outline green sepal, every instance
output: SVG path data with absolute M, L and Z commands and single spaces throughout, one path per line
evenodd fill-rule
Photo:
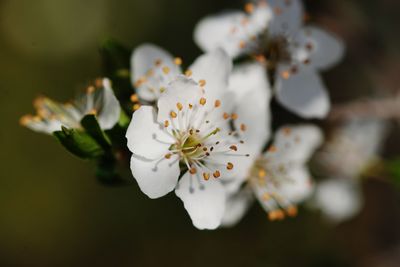
M 395 159 L 391 160 L 390 160 L 386 162 L 386 169 L 389 174 L 392 181 L 393 182 L 398 186 L 400 186 L 400 158 Z
M 89 135 L 105 150 L 109 150 L 111 147 L 111 142 L 107 135 L 105 133 L 101 128 L 95 116 L 96 115 L 89 114 L 85 115 L 81 121 L 81 124 L 87 133 Z
M 57 139 L 64 147 L 68 151 L 74 155 L 82 159 L 89 159 L 101 157 L 104 153 L 103 149 L 91 136 L 84 132 L 74 129 L 69 129 L 65 127 L 62 127 L 62 130 L 53 132 L 53 134 Z

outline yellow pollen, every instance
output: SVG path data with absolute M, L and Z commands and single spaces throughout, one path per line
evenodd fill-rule
M 166 66 L 162 68 L 162 70 L 164 74 L 168 74 L 170 72 L 170 68 Z
M 268 193 L 264 193 L 262 196 L 262 198 L 264 201 L 268 201 L 272 198 L 271 197 Z
M 93 86 L 89 86 L 87 89 L 87 94 L 91 94 L 95 91 L 95 87 Z
M 182 63 L 182 59 L 180 57 L 176 57 L 174 60 L 174 63 L 177 65 L 181 65 Z
M 191 167 L 190 171 L 189 169 L 190 174 L 196 174 L 197 171 L 195 167 Z
M 231 116 L 232 120 L 236 120 L 238 118 L 238 114 L 234 113 L 232 113 Z
M 190 77 L 192 75 L 192 71 L 190 70 L 186 70 L 185 72 L 185 76 Z
M 202 97 L 199 102 L 200 104 L 204 106 L 206 103 L 206 99 Z
M 172 155 L 173 154 L 169 153 L 165 155 L 166 160 L 167 159 L 170 159 Z
M 247 3 L 245 6 L 245 11 L 248 13 L 252 13 L 254 10 L 254 5 L 251 3 Z
M 213 174 L 214 178 L 216 178 L 220 177 L 220 171 L 216 170 Z
M 169 125 L 169 122 L 170 121 L 166 120 L 164 122 L 164 126 L 166 129 Z
M 140 104 L 134 104 L 133 107 L 134 112 L 135 111 L 139 109 L 141 106 Z
M 210 176 L 210 174 L 208 173 L 203 173 L 203 176 L 204 180 L 207 180 L 205 181 L 209 180 Z
M 229 148 L 234 151 L 237 151 L 238 149 L 236 145 L 231 145 Z
M 97 110 L 95 109 L 93 109 L 89 111 L 88 114 L 95 115 L 97 115 Z
M 220 100 L 216 100 L 214 106 L 217 108 L 221 106 L 221 101 Z
M 199 80 L 199 84 L 202 88 L 203 87 L 206 85 L 206 80 L 202 79 L 203 80 Z
M 223 115 L 223 118 L 226 120 L 230 118 L 228 117 L 230 117 L 228 113 L 225 112 Z
M 283 77 L 281 78 L 288 79 L 289 79 L 290 75 L 290 72 L 286 70 L 287 71 L 282 71 L 281 75 Z
M 265 178 L 266 176 L 266 171 L 264 169 L 260 169 L 258 172 L 258 177 L 261 178 Z
M 179 111 L 181 111 L 183 108 L 183 106 L 179 101 L 176 105 Z
M 286 210 L 286 212 L 289 217 L 293 217 L 297 216 L 298 212 L 298 210 L 296 206 L 289 206 Z
M 173 110 L 172 112 L 171 110 L 170 115 L 172 118 L 176 118 L 177 116 L 177 115 Z
M 233 163 L 229 162 L 228 162 L 226 167 L 228 170 L 232 170 L 234 167 Z
M 137 94 L 132 94 L 130 98 L 131 102 L 135 103 L 139 102 L 139 99 Z
M 245 132 L 247 128 L 245 124 L 241 124 L 240 126 L 240 130 L 244 132 L 244 130 Z

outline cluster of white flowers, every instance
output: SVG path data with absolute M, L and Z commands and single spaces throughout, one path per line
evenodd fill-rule
M 126 135 L 128 148 L 132 152 L 131 163 L 132 173 L 142 191 L 151 198 L 159 198 L 174 190 L 176 195 L 181 199 L 195 227 L 199 229 L 214 229 L 221 226 L 229 226 L 237 223 L 255 198 L 268 213 L 269 220 L 280 220 L 287 216 L 296 216 L 297 210 L 296 205 L 312 195 L 314 182 L 307 167 L 307 162 L 323 140 L 320 129 L 313 125 L 282 125 L 272 137 L 270 103 L 273 96 L 289 110 L 304 118 L 324 118 L 330 110 L 329 96 L 317 71 L 327 69 L 339 61 L 343 53 L 343 44 L 334 36 L 314 26 L 303 25 L 303 7 L 300 0 L 263 0 L 246 4 L 245 11 L 230 12 L 203 18 L 195 28 L 194 39 L 205 52 L 183 72 L 181 59 L 152 44 L 143 44 L 133 51 L 131 59 L 131 82 L 137 93 L 130 98 L 134 105 L 134 111 Z M 110 129 L 116 124 L 120 116 L 121 108 L 112 91 L 110 81 L 104 78 L 98 89 L 90 86 L 83 98 L 71 104 L 60 105 L 46 98 L 37 101 L 38 116 L 23 118 L 22 122 L 33 130 L 51 133 L 63 127 L 80 129 L 80 121 L 85 114 L 95 114 L 102 129 Z M 237 57 L 246 58 L 246 62 L 233 66 L 232 61 Z

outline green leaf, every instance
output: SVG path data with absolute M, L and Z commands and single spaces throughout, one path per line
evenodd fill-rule
M 91 136 L 104 150 L 109 150 L 111 147 L 111 141 L 101 128 L 95 116 L 96 115 L 89 114 L 85 116 L 84 116 L 81 122 L 82 127 L 86 130 L 87 134 Z
M 100 157 L 104 154 L 104 151 L 100 145 L 90 136 L 86 133 L 75 129 L 69 129 L 65 127 L 62 127 L 63 130 L 54 132 L 53 134 L 57 139 L 69 152 L 78 157 L 84 159 L 88 159 Z

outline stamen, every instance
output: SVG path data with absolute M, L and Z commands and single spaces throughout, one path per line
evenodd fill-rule
M 199 83 L 200 87 L 204 87 L 206 84 L 206 80 L 202 79 L 203 80 L 199 80 Z
M 177 65 L 181 65 L 182 63 L 182 59 L 180 57 L 176 57 L 174 60 L 174 63 Z
M 132 94 L 130 98 L 131 102 L 135 103 L 139 102 L 139 99 L 137 94 Z
M 210 176 L 210 173 L 203 173 L 203 176 L 204 180 L 207 180 L 205 181 L 209 180 Z
M 87 89 L 87 94 L 91 94 L 95 91 L 95 87 L 93 86 L 89 86 Z
M 135 111 L 139 109 L 141 106 L 140 104 L 134 104 L 133 107 L 134 112 Z
M 188 70 L 185 71 L 185 76 L 190 77 L 192 75 L 192 71 L 188 69 Z
M 220 175 L 220 171 L 216 170 L 213 174 L 214 178 L 219 178 L 221 174 Z
M 204 106 L 206 103 L 206 99 L 203 97 L 202 97 L 199 102 L 200 104 Z
M 298 212 L 297 207 L 293 206 L 289 206 L 286 210 L 286 212 L 289 217 L 293 217 L 297 216 Z
M 234 151 L 237 151 L 238 149 L 236 145 L 231 145 L 229 148 Z
M 170 159 L 172 155 L 173 154 L 169 153 L 165 155 L 166 160 L 167 159 Z
M 228 162 L 226 167 L 227 167 L 228 170 L 232 170 L 234 167 L 233 163 L 229 162 Z
M 223 115 L 223 118 L 226 120 L 230 118 L 228 117 L 230 117 L 228 113 L 225 112 Z
M 240 126 L 240 130 L 244 132 L 244 130 L 245 132 L 247 128 L 245 124 L 242 123 Z
M 272 145 L 268 148 L 268 152 L 273 153 L 277 151 L 277 150 L 276 146 Z
M 252 13 L 254 10 L 254 5 L 251 3 L 247 3 L 245 6 L 245 11 L 248 13 Z
M 170 115 L 172 118 L 176 118 L 177 116 L 177 115 L 173 110 L 172 112 L 171 110 Z
M 183 108 L 183 106 L 179 101 L 176 105 L 179 111 L 181 111 Z
M 197 170 L 195 167 L 191 167 L 189 171 L 191 174 L 196 174 Z
M 220 100 L 216 100 L 214 105 L 216 109 L 217 108 L 221 106 L 221 101 Z
M 231 116 L 232 120 L 236 120 L 238 118 L 238 114 L 236 113 L 232 113 Z
M 162 70 L 164 74 L 168 74 L 170 72 L 170 68 L 166 66 L 162 68 Z
M 170 121 L 166 120 L 164 122 L 164 126 L 166 129 L 169 125 L 169 122 Z
M 162 60 L 160 59 L 156 59 L 154 63 L 156 66 L 160 66 L 162 64 Z
M 285 79 L 289 79 L 290 77 L 290 72 L 286 70 L 287 71 L 282 71 L 281 76 L 281 77 Z

